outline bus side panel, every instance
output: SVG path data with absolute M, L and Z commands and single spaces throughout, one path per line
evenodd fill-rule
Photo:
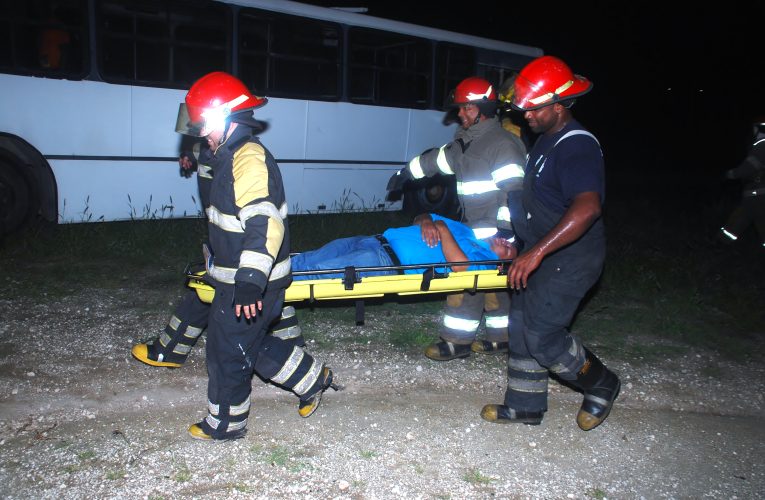
M 130 123 L 132 144 L 131 155 L 138 157 L 177 157 L 182 148 L 181 143 L 182 136 L 175 131 L 176 122 L 180 103 L 184 102 L 186 91 L 136 86 L 131 88 L 131 98 L 132 122 Z
M 64 223 L 75 222 L 93 222 L 101 220 L 157 219 L 177 217 L 198 217 L 202 215 L 195 178 L 181 178 L 177 161 L 122 161 L 118 162 L 101 160 L 80 161 L 64 160 L 52 160 L 51 164 L 58 182 L 59 192 L 59 221 Z
M 339 102 L 323 102 L 311 101 L 309 105 L 307 125 L 308 134 L 307 153 L 309 158 L 347 160 L 403 161 L 405 156 L 406 137 L 409 127 L 409 110 L 401 108 L 391 108 L 357 105 Z
M 405 156 L 407 161 L 420 154 L 426 150 L 435 147 L 439 147 L 451 141 L 457 129 L 456 125 L 452 124 L 447 126 L 443 124 L 444 113 L 435 111 L 425 111 L 411 110 L 412 115 L 410 131 L 407 150 Z
M 269 100 L 265 106 L 255 109 L 254 114 L 256 119 L 265 123 L 266 127 L 265 131 L 258 134 L 264 144 L 277 159 L 306 159 L 306 127 L 305 121 L 308 108 L 308 101 L 275 98 Z
M 130 155 L 131 137 L 130 132 L 130 116 L 131 96 L 129 87 L 86 81 L 72 81 L 8 75 L 0 75 L 0 110 L 23 109 L 21 113 L 0 113 L 0 130 L 20 136 L 45 155 L 82 155 L 125 156 Z M 174 120 L 169 127 L 174 128 Z

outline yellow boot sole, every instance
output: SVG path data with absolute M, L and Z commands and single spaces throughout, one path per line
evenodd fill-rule
M 161 361 L 157 361 L 153 360 L 148 357 L 148 344 L 137 344 L 133 346 L 131 351 L 132 355 L 138 360 L 148 365 L 160 367 L 177 368 L 182 366 L 182 364 Z

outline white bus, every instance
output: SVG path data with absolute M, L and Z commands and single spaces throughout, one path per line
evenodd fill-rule
M 409 208 L 439 211 L 454 199 L 447 182 L 435 178 L 433 185 L 416 185 L 399 201 L 385 200 L 387 179 L 413 156 L 451 140 L 455 125 L 444 125 L 444 102 L 450 90 L 462 79 L 475 74 L 497 83 L 543 52 L 539 48 L 486 39 L 339 10 L 280 0 L 0 0 L 0 236 L 40 217 L 58 223 L 201 216 L 195 179 L 182 177 L 176 159 L 185 146 L 174 129 L 178 106 L 190 84 L 208 71 L 223 70 L 238 76 L 257 94 L 269 97 L 268 105 L 257 110 L 256 117 L 269 126 L 261 136 L 282 169 L 291 212 L 302 213 Z

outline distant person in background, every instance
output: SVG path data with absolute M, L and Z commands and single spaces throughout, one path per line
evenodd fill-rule
M 51 15 L 47 21 L 45 26 L 40 31 L 38 43 L 38 49 L 39 63 L 42 68 L 57 70 L 65 68 L 69 48 L 71 41 L 71 36 L 56 12 L 57 6 L 51 6 Z
M 512 108 L 512 99 L 514 95 L 514 83 L 518 73 L 514 73 L 501 84 L 499 91 L 499 118 L 503 128 L 512 133 L 521 139 L 527 149 L 532 145 L 529 127 L 522 119 L 520 113 Z
M 746 158 L 736 167 L 727 171 L 725 177 L 732 180 L 738 180 L 743 182 L 743 189 L 740 202 L 731 214 L 719 233 L 720 238 L 726 242 L 732 242 L 738 240 L 749 227 L 754 225 L 758 233 L 761 245 L 765 250 L 765 117 L 753 121 L 754 139 Z
M 511 296 L 509 354 L 507 368 L 507 386 L 503 404 L 488 404 L 482 409 L 481 416 L 489 422 L 540 425 L 547 408 L 549 371 L 584 392 L 584 400 L 576 418 L 580 429 L 590 430 L 601 424 L 608 415 L 620 389 L 620 380 L 568 329 L 583 297 L 601 276 L 606 253 L 604 227 L 601 214 L 605 191 L 604 163 L 599 143 L 572 115 L 571 108 L 577 98 L 589 92 L 593 84 L 587 79 L 574 73 L 561 59 L 544 55 L 526 65 L 515 80 L 513 107 L 523 113 L 532 131 L 539 134 L 526 162 L 522 201 L 527 216 L 514 219 L 514 227 L 524 246 L 509 268 L 508 285 L 517 292 Z

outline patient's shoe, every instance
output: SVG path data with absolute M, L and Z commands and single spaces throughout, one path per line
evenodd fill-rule
M 430 359 L 440 361 L 445 361 L 460 358 L 464 358 L 470 356 L 471 352 L 471 344 L 456 344 L 442 339 L 438 342 L 431 344 L 425 349 L 424 354 Z
M 298 410 L 300 416 L 304 418 L 310 417 L 319 407 L 324 391 L 330 388 L 336 391 L 343 389 L 333 381 L 334 374 L 330 368 L 325 366 L 322 371 L 321 378 L 316 383 L 313 391 L 301 397 Z
M 482 340 L 476 340 L 472 342 L 471 347 L 472 352 L 484 354 L 493 354 L 504 353 L 508 352 L 509 348 L 509 342 L 497 342 Z

